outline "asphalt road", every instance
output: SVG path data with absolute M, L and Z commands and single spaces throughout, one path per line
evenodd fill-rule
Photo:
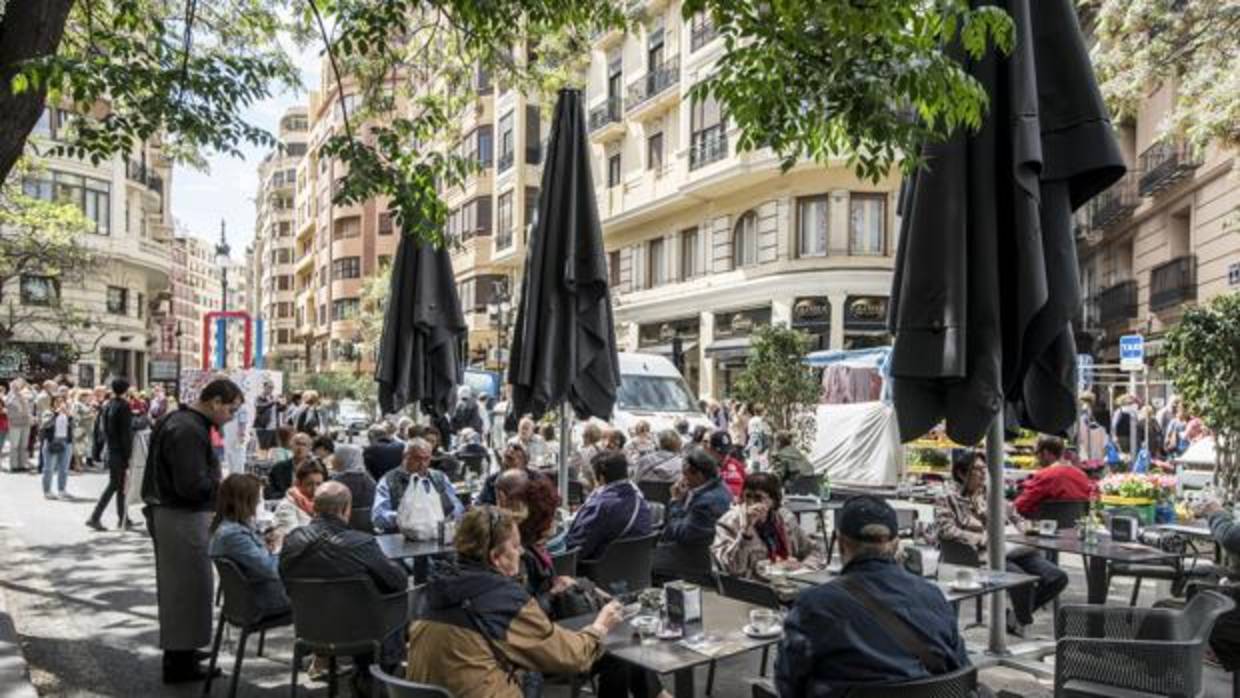
M 201 695 L 201 685 L 170 687 L 161 684 L 153 558 L 145 530 L 94 532 L 83 525 L 107 479 L 99 473 L 72 475 L 69 487 L 75 501 L 48 501 L 42 497 L 38 476 L 0 472 L 0 614 L 7 608 L 17 632 L 33 685 L 41 696 L 151 696 L 186 697 Z M 239 696 L 264 698 L 287 695 L 291 650 L 289 630 L 272 631 L 263 658 L 253 657 L 253 642 L 245 660 Z M 751 695 L 746 679 L 757 675 L 759 657 L 757 653 L 721 662 L 714 695 L 720 698 L 740 698 Z M 1050 686 L 1021 673 L 995 668 L 983 670 L 983 681 L 996 690 L 1008 690 L 1024 698 L 1050 697 Z M 1073 579 L 1066 602 L 1083 601 L 1084 585 L 1079 565 L 1066 561 Z M 1230 678 L 1210 669 L 1210 696 L 1230 696 Z M 213 689 L 223 696 L 232 665 L 232 644 L 226 641 L 221 660 L 227 672 Z M 1112 590 L 1113 603 L 1125 603 L 1131 588 L 1121 579 Z M 310 684 L 303 676 L 303 695 L 326 695 L 325 684 Z M 984 647 L 985 628 L 967 631 L 971 646 Z M 1049 612 L 1041 612 L 1035 633 L 1049 635 Z M 1143 589 L 1144 604 L 1167 593 L 1162 584 L 1157 591 Z M 567 696 L 567 690 L 549 686 L 547 696 Z M 103 523 L 114 528 L 114 510 L 110 506 Z M 972 606 L 962 610 L 962 620 L 972 620 Z M 704 670 L 698 678 L 699 693 L 705 682 Z M 347 682 L 342 684 L 341 695 L 348 695 Z M 0 698 L 9 696 L 0 685 Z

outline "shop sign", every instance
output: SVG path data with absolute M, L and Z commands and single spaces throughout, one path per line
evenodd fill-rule
M 844 318 L 845 329 L 870 330 L 881 330 L 886 328 L 888 298 L 881 296 L 851 296 L 846 299 Z
M 697 317 L 646 324 L 639 326 L 639 345 L 643 347 L 665 344 L 670 344 L 674 338 L 678 337 L 683 340 L 696 340 L 699 336 L 699 321 Z
M 755 309 L 720 313 L 715 313 L 715 338 L 739 337 L 748 336 L 752 331 L 756 327 L 770 323 L 771 311 L 769 307 Z
M 823 331 L 830 327 L 831 309 L 829 299 L 825 297 L 803 297 L 796 300 L 792 308 L 792 324 L 793 328 Z

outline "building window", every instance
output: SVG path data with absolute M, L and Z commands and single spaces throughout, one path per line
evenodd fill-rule
M 332 321 L 339 321 L 349 320 L 353 318 L 357 315 L 359 308 L 359 299 L 355 298 L 343 298 L 332 301 Z
M 861 194 L 853 193 L 850 200 L 850 227 L 849 250 L 851 255 L 886 255 L 886 194 Z
M 139 292 L 136 296 L 136 317 L 141 320 L 144 316 L 146 299 L 143 293 Z
M 493 161 L 493 137 L 492 126 L 488 124 L 480 126 L 468 134 L 462 143 L 460 155 L 466 160 L 474 162 L 483 167 L 489 167 Z
M 536 187 L 526 187 L 524 193 L 524 221 L 527 232 L 530 225 L 535 222 L 538 210 L 539 196 L 539 189 Z
M 609 251 L 607 256 L 608 266 L 608 282 L 610 287 L 615 288 L 619 288 L 620 284 L 620 254 L 619 250 Z
M 621 180 L 621 157 L 620 152 L 612 155 L 608 158 L 607 187 L 614 187 L 619 185 Z
M 724 130 L 724 118 L 721 106 L 713 96 L 693 100 L 691 114 L 690 168 L 694 169 L 722 159 L 727 153 L 727 142 Z
M 290 275 L 278 275 L 276 278 L 277 291 L 287 291 L 291 290 L 292 284 Z
M 328 279 L 327 270 L 327 266 L 322 264 L 319 268 L 318 279 L 319 277 L 319 287 L 325 287 Z
M 733 268 L 739 268 L 754 265 L 757 261 L 757 217 L 755 212 L 751 210 L 743 214 L 737 221 L 733 234 Z
M 59 280 L 49 276 L 31 275 L 22 275 L 20 285 L 21 301 L 23 305 L 38 306 L 53 306 L 58 305 L 60 296 L 60 287 Z
M 664 144 L 664 134 L 660 132 L 653 135 L 648 139 L 647 156 L 647 169 L 655 171 L 656 177 L 661 171 L 663 166 Z
M 277 329 L 276 335 L 278 344 L 288 344 L 290 341 L 290 334 L 289 330 L 285 328 Z
M 326 304 L 320 303 L 318 307 L 318 325 L 325 325 L 327 321 L 327 313 Z
M 356 237 L 360 235 L 361 230 L 360 217 L 354 216 L 335 221 L 333 233 L 333 240 L 338 240 Z
M 393 233 L 393 224 L 391 214 L 387 212 L 381 212 L 378 216 L 378 235 L 389 235 Z
M 692 279 L 705 273 L 705 249 L 703 237 L 697 228 L 693 227 L 683 231 L 681 235 L 681 280 L 687 280 Z
M 28 177 L 23 180 L 23 191 L 26 196 L 46 201 L 54 201 L 75 206 L 86 218 L 94 223 L 94 232 L 103 235 L 110 234 L 110 207 L 111 185 L 108 181 L 59 172 L 52 172 L 47 175 Z
M 647 278 L 647 288 L 653 288 L 667 284 L 667 276 L 664 239 L 658 238 L 648 241 L 647 256 L 648 262 L 646 280 Z
M 798 198 L 797 206 L 798 256 L 803 257 L 819 257 L 828 255 L 828 195 L 821 195 Z
M 526 104 L 525 113 L 525 163 L 536 165 L 540 163 L 542 158 L 542 151 L 540 117 L 539 106 Z
M 332 263 L 332 276 L 333 280 L 349 279 L 355 279 L 360 277 L 360 257 L 355 256 L 336 259 Z
M 114 286 L 108 286 L 106 296 L 106 309 L 109 314 L 122 315 L 127 315 L 128 295 L 128 289 Z
M 513 237 L 513 192 L 509 191 L 500 195 L 498 199 L 496 219 L 497 238 L 495 246 L 499 249 L 504 249 L 512 245 Z
M 514 164 L 515 150 L 514 113 L 510 111 L 502 117 L 499 122 L 500 140 L 497 170 L 502 173 L 508 169 Z

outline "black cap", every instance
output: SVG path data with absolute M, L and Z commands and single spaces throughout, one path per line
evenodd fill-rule
M 732 443 L 730 436 L 726 430 L 716 430 L 710 436 L 709 441 L 709 445 L 712 450 L 721 453 L 727 452 L 731 449 Z
M 898 530 L 898 524 L 896 512 L 884 499 L 870 495 L 858 495 L 850 498 L 846 501 L 840 513 L 839 522 L 840 533 L 850 539 L 871 542 L 894 539 Z M 865 527 L 877 524 L 886 527 L 890 534 L 881 539 L 863 534 Z

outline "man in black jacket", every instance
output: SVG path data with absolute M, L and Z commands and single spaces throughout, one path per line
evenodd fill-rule
M 351 514 L 351 493 L 341 482 L 328 481 L 317 488 L 314 499 L 315 518 L 308 524 L 294 529 L 285 540 L 280 554 L 279 569 L 281 579 L 287 582 L 302 579 L 342 579 L 361 576 L 369 577 L 381 595 L 408 589 L 408 575 L 383 553 L 373 535 L 349 528 L 348 524 Z M 399 631 L 383 642 L 381 664 L 389 667 L 399 661 L 403 640 Z M 372 654 L 354 656 L 358 668 L 355 680 L 368 675 L 368 666 L 373 660 Z
M 119 528 L 128 529 L 130 525 L 127 517 L 124 492 L 125 480 L 133 445 L 133 416 L 126 397 L 130 387 L 129 382 L 123 378 L 116 378 L 111 381 L 112 398 L 105 404 L 99 419 L 103 423 L 102 430 L 106 444 L 106 464 L 109 476 L 108 483 L 86 525 L 97 531 L 106 530 L 101 521 L 101 517 L 110 499 L 115 496 Z
M 211 429 L 219 429 L 232 419 L 243 404 L 243 393 L 237 385 L 224 378 L 207 383 L 195 404 L 182 406 L 159 421 L 152 435 L 141 488 L 149 529 L 155 544 L 157 594 L 160 625 L 160 647 L 164 651 L 163 678 L 166 683 L 195 682 L 207 677 L 196 651 L 211 642 L 214 573 L 208 556 L 209 526 L 221 477 L 220 463 L 211 444 Z
M 401 466 L 403 458 L 404 448 L 403 444 L 395 441 L 382 424 L 376 424 L 368 430 L 368 444 L 363 451 L 363 457 L 364 467 L 371 476 L 377 483 L 389 471 Z

